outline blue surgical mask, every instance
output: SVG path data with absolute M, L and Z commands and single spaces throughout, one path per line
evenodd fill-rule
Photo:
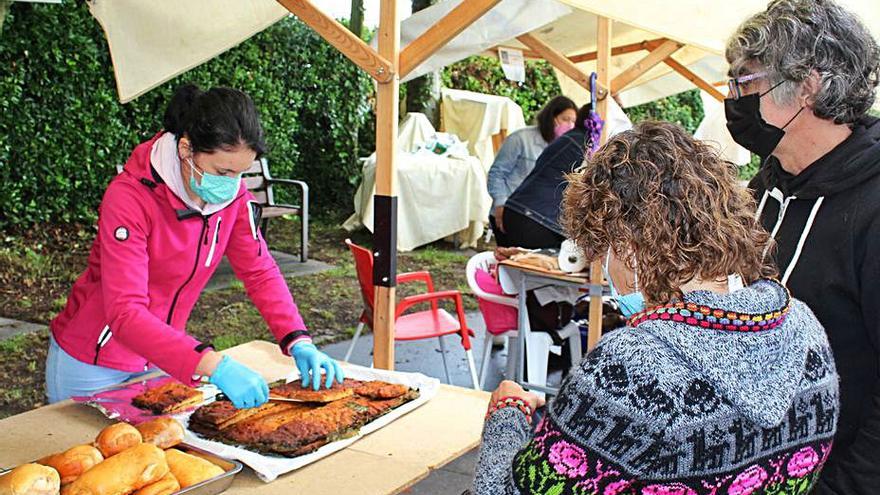
M 187 158 L 187 162 L 191 169 L 192 173 L 190 179 L 190 187 L 197 195 L 207 203 L 217 204 L 226 202 L 234 198 L 240 187 L 240 176 L 230 177 L 211 174 L 199 171 L 195 167 L 191 158 Z M 200 175 L 201 179 L 200 184 L 195 181 L 195 174 Z
M 634 274 L 635 277 L 634 284 L 636 291 L 626 294 L 620 294 L 615 287 L 609 273 L 608 267 L 610 256 L 610 247 L 603 268 L 605 277 L 608 282 L 611 292 L 611 298 L 616 301 L 619 309 L 624 317 L 628 318 L 637 313 L 645 309 L 645 303 L 643 295 L 638 289 L 638 279 L 637 268 Z

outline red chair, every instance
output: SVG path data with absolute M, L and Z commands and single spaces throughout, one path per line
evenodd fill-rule
M 446 357 L 446 351 L 443 336 L 458 334 L 467 356 L 473 387 L 479 391 L 477 375 L 470 340 L 474 333 L 467 325 L 463 308 L 461 293 L 457 290 L 435 292 L 433 281 L 429 272 L 421 271 L 400 274 L 396 277 L 399 284 L 417 281 L 424 282 L 428 292 L 403 298 L 398 302 L 395 315 L 395 341 L 410 341 L 437 337 L 439 341 L 447 383 L 451 383 Z M 364 304 L 364 308 L 351 344 L 343 360 L 348 361 L 365 325 L 373 327 L 374 292 L 373 279 L 373 255 L 371 251 L 346 239 L 345 242 L 349 247 L 353 255 Z M 457 314 L 457 318 L 438 306 L 437 302 L 444 299 L 454 301 Z M 430 301 L 431 309 L 402 314 L 413 306 Z

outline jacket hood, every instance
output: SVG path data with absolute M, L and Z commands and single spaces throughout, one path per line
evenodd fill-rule
M 781 324 L 773 329 L 750 331 L 712 330 L 675 322 L 655 320 L 639 325 L 670 348 L 682 359 L 684 365 L 705 377 L 727 401 L 745 417 L 764 427 L 776 426 L 783 420 L 799 390 L 808 350 L 821 333 L 815 331 L 819 324 L 803 304 L 790 298 L 786 289 L 774 281 L 762 280 L 744 288 L 725 295 L 702 290 L 685 294 L 685 301 L 710 308 L 753 315 L 787 311 Z
M 783 170 L 778 160 L 772 156 L 766 160 L 760 172 L 762 181 L 768 190 L 777 187 L 787 196 L 793 195 L 803 199 L 812 199 L 841 192 L 859 185 L 875 175 L 880 174 L 880 119 L 873 117 L 864 117 L 852 125 L 852 134 L 843 142 L 796 176 Z

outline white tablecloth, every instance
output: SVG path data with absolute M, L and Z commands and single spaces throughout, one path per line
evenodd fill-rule
M 495 154 L 492 140 L 492 136 L 504 130 L 509 134 L 526 126 L 522 109 L 510 98 L 467 91 L 442 88 L 441 114 L 444 131 L 457 135 L 462 141 L 468 142 L 469 151 L 480 159 L 486 174 L 493 163 Z
M 399 251 L 407 251 L 457 233 L 463 247 L 474 247 L 482 234 L 491 204 L 491 198 L 487 194 L 485 174 L 479 161 L 474 156 L 464 159 L 426 155 L 417 155 L 400 152 L 397 159 L 398 199 L 398 232 L 397 243 Z M 343 227 L 352 230 L 362 224 L 372 231 L 374 218 L 373 199 L 375 192 L 375 179 L 376 163 L 374 159 L 366 162 L 363 171 L 363 180 L 354 197 L 355 214 L 346 221 Z

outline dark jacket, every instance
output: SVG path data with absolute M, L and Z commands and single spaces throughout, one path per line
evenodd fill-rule
M 787 285 L 793 296 L 805 302 L 814 312 L 827 331 L 840 376 L 841 413 L 831 456 L 815 493 L 842 495 L 875 494 L 880 487 L 880 124 L 877 119 L 867 117 L 854 124 L 852 136 L 796 176 L 786 173 L 775 158 L 770 157 L 751 184 L 762 203 L 761 222 L 776 238 L 779 247 L 773 255 L 783 278 L 790 271 Z M 796 256 L 800 244 L 801 252 Z
M 562 231 L 558 221 L 563 192 L 566 186 L 564 174 L 571 172 L 583 162 L 584 158 L 586 131 L 580 128 L 575 128 L 550 143 L 537 159 L 533 170 L 510 196 L 504 206 L 530 218 L 545 227 L 561 235 Z

